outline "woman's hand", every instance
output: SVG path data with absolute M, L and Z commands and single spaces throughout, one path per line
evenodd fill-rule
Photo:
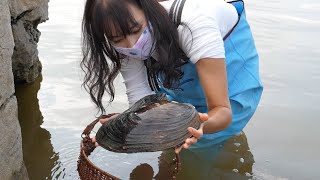
M 181 146 L 175 149 L 175 152 L 178 153 L 182 150 L 182 148 L 188 149 L 190 146 L 198 142 L 196 141 L 201 138 L 203 135 L 203 130 L 204 122 L 208 120 L 208 114 L 204 113 L 199 113 L 199 116 L 201 121 L 201 125 L 200 125 L 199 129 L 196 129 L 192 127 L 188 127 L 188 130 L 192 137 L 186 139 L 184 144 Z
M 99 119 L 99 121 L 102 125 L 103 124 L 111 120 L 112 119 L 116 118 L 120 113 L 114 113 L 114 115 L 111 115 L 113 116 L 107 118 L 103 118 Z M 99 145 L 96 141 L 96 140 L 95 136 L 91 138 L 93 143 L 95 143 L 95 146 L 99 146 Z

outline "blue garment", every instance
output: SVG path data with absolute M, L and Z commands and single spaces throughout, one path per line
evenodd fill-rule
M 241 132 L 241 131 L 245 126 L 253 115 L 259 103 L 263 89 L 263 87 L 259 77 L 259 59 L 250 28 L 247 22 L 244 7 L 243 1 L 231 2 L 236 8 L 239 15 L 239 19 L 238 23 L 230 35 L 225 39 L 224 44 L 226 59 L 225 57 L 228 83 L 228 93 L 232 110 L 232 124 L 224 130 L 220 132 L 212 134 L 205 134 L 197 143 L 189 148 L 194 148 L 203 147 L 222 142 L 228 138 Z M 190 62 L 185 64 L 182 68 L 184 75 L 180 82 L 179 88 L 174 90 L 164 88 L 161 82 L 162 77 L 159 77 L 159 85 L 161 90 L 157 93 L 166 93 L 169 99 L 179 102 L 190 103 L 200 112 L 208 112 L 205 96 L 197 73 L 195 64 Z

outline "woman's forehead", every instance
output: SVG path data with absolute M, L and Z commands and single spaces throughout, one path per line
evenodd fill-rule
M 134 18 L 138 23 L 142 23 L 146 21 L 145 15 L 142 9 L 139 8 L 134 5 L 128 4 L 128 8 Z
M 128 13 L 130 13 L 129 17 L 111 15 L 111 17 L 107 18 L 107 22 L 105 22 L 105 26 L 107 37 L 113 37 L 120 36 L 124 34 L 129 34 L 133 28 L 138 27 L 136 26 L 141 26 L 143 27 L 147 25 L 147 22 L 143 11 L 139 8 L 133 5 L 129 4 L 128 5 Z

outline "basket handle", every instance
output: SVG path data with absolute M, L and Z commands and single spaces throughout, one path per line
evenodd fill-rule
M 103 115 L 102 115 L 96 119 L 88 125 L 87 126 L 84 130 L 82 134 L 81 135 L 81 136 L 84 140 L 85 137 L 89 137 L 92 130 L 96 124 L 100 119 L 109 118 L 116 114 L 119 114 L 117 113 L 109 113 L 111 114 Z

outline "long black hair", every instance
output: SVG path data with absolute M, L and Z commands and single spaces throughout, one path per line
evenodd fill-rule
M 113 82 L 118 74 L 121 67 L 121 59 L 123 58 L 113 47 L 108 39 L 112 34 L 111 29 L 113 28 L 122 35 L 125 36 L 131 33 L 131 27 L 137 23 L 130 12 L 128 5 L 129 4 L 139 8 L 144 12 L 147 22 L 151 23 L 153 34 L 153 38 L 156 43 L 154 48 L 158 53 L 159 57 L 158 61 L 147 68 L 151 73 L 164 75 L 163 85 L 168 88 L 172 88 L 177 81 L 183 76 L 182 72 L 179 68 L 181 65 L 184 54 L 179 45 L 178 33 L 175 25 L 169 17 L 165 9 L 159 4 L 157 0 L 87 0 L 85 6 L 82 24 L 82 44 L 83 58 L 81 63 L 81 67 L 85 74 L 83 86 L 90 95 L 91 99 L 97 106 L 102 114 L 106 112 L 102 103 L 102 99 L 105 91 L 111 96 L 109 102 L 113 101 L 115 92 Z

